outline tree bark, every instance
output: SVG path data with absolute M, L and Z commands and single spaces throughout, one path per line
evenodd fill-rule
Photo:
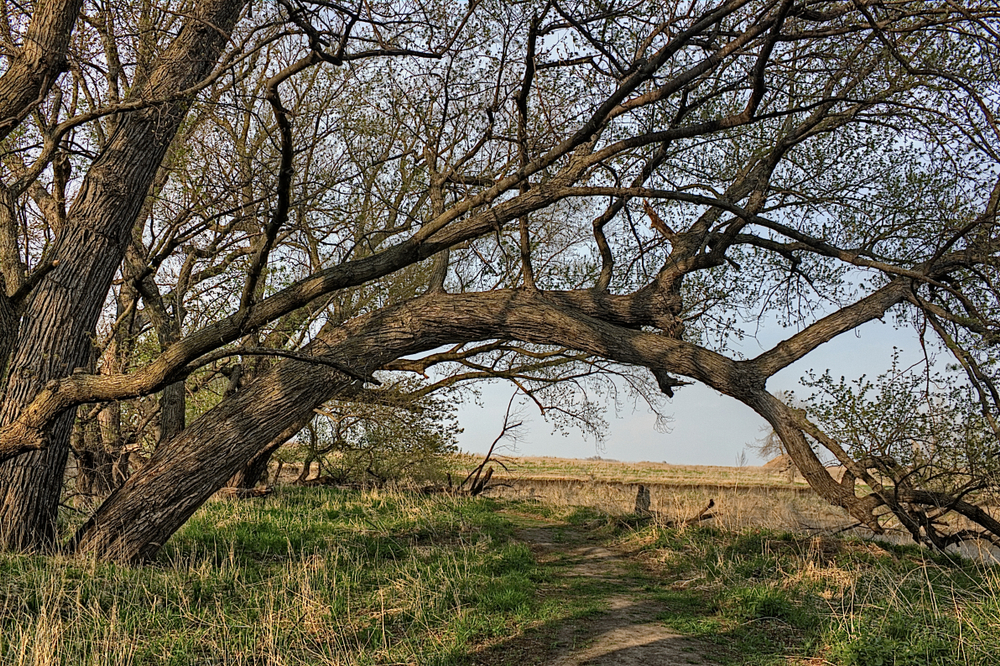
M 79 531 L 72 546 L 77 552 L 105 559 L 132 561 L 147 559 L 217 490 L 268 443 L 327 399 L 351 390 L 358 381 L 327 365 L 284 360 L 247 387 L 213 408 L 154 454 L 147 466 L 120 487 Z M 351 368 L 355 376 L 366 376 L 393 359 L 450 344 L 491 338 L 518 339 L 542 343 L 575 339 L 576 346 L 638 364 L 665 365 L 668 370 L 700 375 L 713 372 L 724 379 L 729 376 L 713 366 L 734 364 L 726 358 L 664 336 L 627 330 L 585 316 L 553 297 L 516 291 L 502 291 L 485 294 L 431 295 L 358 318 L 337 327 L 327 327 L 304 352 L 322 351 L 321 361 Z M 641 337 L 642 352 L 628 336 Z M 672 351 L 678 355 L 675 363 L 667 360 Z
M 44 0 L 37 2 L 20 52 L 15 56 L 8 69 L 0 79 L 0 140 L 4 139 L 37 104 L 45 96 L 57 77 L 66 69 L 66 54 L 75 22 L 83 5 L 83 0 Z
M 2 274 L 0 274 L 0 382 L 6 384 L 7 372 L 7 363 L 17 332 L 19 321 L 18 313 L 7 296 L 5 281 Z
M 160 407 L 159 426 L 157 436 L 157 445 L 160 446 L 183 430 L 185 426 L 186 398 L 185 382 L 181 381 L 169 385 L 164 388 L 161 394 L 159 403 Z
M 75 367 L 85 364 L 92 334 L 112 280 L 121 263 L 137 217 L 159 164 L 190 105 L 189 99 L 159 104 L 123 115 L 106 146 L 85 177 L 68 216 L 65 228 L 55 241 L 50 255 L 60 263 L 40 283 L 22 321 L 19 338 L 14 348 L 7 392 L 0 410 L 0 424 L 10 423 L 48 381 L 69 375 Z M 38 549 L 55 541 L 56 514 L 75 408 L 62 414 L 46 434 L 49 444 L 46 450 L 28 453 L 0 465 L 0 524 L 4 524 L 3 546 L 19 549 Z M 237 20 L 246 0 L 201 0 L 138 94 L 154 100 L 189 88 L 209 74 Z

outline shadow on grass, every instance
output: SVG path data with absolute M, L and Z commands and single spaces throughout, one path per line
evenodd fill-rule
M 551 620 L 520 635 L 469 652 L 467 663 L 487 666 L 503 666 L 547 664 L 553 666 L 613 665 L 636 665 L 717 664 L 721 653 L 719 647 L 669 632 L 662 624 L 646 619 L 660 614 L 664 608 L 654 602 L 642 602 L 628 608 L 624 614 L 620 608 L 599 613 L 581 612 Z
M 677 634 L 662 621 L 665 614 L 676 612 L 683 614 L 704 613 L 705 604 L 684 603 L 675 608 L 659 599 L 649 578 L 633 568 L 628 560 L 604 545 L 607 535 L 573 525 L 532 526 L 519 530 L 517 537 L 530 544 L 541 566 L 553 574 L 554 584 L 538 591 L 539 603 L 550 606 L 549 619 L 517 636 L 480 646 L 467 654 L 468 663 L 491 665 L 550 664 L 554 666 L 617 664 L 625 665 L 652 664 L 717 664 L 721 650 L 718 646 Z

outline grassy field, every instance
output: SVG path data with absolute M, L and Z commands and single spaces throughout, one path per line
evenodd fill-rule
M 603 460 L 578 460 L 558 458 L 523 457 L 501 459 L 506 469 L 496 466 L 491 496 L 504 499 L 535 500 L 558 506 L 590 506 L 612 515 L 632 512 L 633 508 L 639 483 L 651 490 L 651 508 L 663 523 L 670 521 L 680 522 L 697 515 L 712 501 L 713 524 L 732 531 L 756 526 L 795 531 L 831 531 L 844 528 L 854 523 L 846 513 L 817 497 L 800 476 L 791 476 L 779 467 L 749 466 L 737 467 L 686 466 L 647 462 L 631 463 Z M 457 470 L 473 468 L 479 461 L 471 456 L 456 458 L 454 477 L 461 478 Z
M 667 609 L 661 619 L 681 632 L 737 648 L 727 661 L 744 664 L 835 664 L 839 666 L 948 666 L 958 664 L 993 665 L 1000 650 L 1000 571 L 970 560 L 936 557 L 915 546 L 886 546 L 856 539 L 806 536 L 760 528 L 732 532 L 708 526 L 663 530 L 654 525 L 618 534 L 616 544 L 631 551 L 653 582 L 655 593 Z
M 529 549 L 513 540 L 511 523 L 498 516 L 492 503 L 398 493 L 285 488 L 263 501 L 212 501 L 167 545 L 157 565 L 127 568 L 55 558 L 4 556 L 0 563 L 0 664 L 311 664 L 464 663 L 470 653 L 495 638 L 515 633 L 552 610 L 534 600 L 530 592 L 545 574 L 533 562 Z
M 569 650 L 562 639 L 567 627 L 582 627 L 607 611 L 611 597 L 622 594 L 622 582 L 567 579 L 568 563 L 541 555 L 523 531 L 543 526 L 569 543 L 595 544 L 615 552 L 628 573 L 628 590 L 658 606 L 658 622 L 700 640 L 706 657 L 720 664 L 988 665 L 1000 654 L 1000 571 L 970 560 L 938 558 L 916 547 L 879 545 L 855 539 L 812 535 L 764 524 L 727 520 L 725 511 L 712 521 L 684 528 L 665 528 L 667 515 L 642 520 L 594 493 L 587 506 L 536 498 L 454 497 L 405 491 L 280 487 L 268 498 L 211 501 L 170 541 L 155 564 L 131 568 L 53 557 L 0 555 L 0 665 L 155 664 L 440 664 L 544 664 Z M 772 498 L 809 500 L 798 492 Z M 690 510 L 678 502 L 678 516 Z M 749 505 L 755 496 L 737 498 Z
M 548 457 L 510 457 L 501 459 L 509 471 L 497 469 L 497 473 L 504 478 L 551 480 L 581 480 L 633 484 L 688 486 L 719 486 L 734 487 L 742 484 L 776 488 L 807 488 L 805 481 L 798 474 L 791 480 L 780 468 L 759 466 L 728 467 L 714 466 L 677 465 L 653 462 L 626 462 L 598 459 L 572 459 Z M 458 456 L 456 468 L 466 468 L 478 462 L 474 456 Z

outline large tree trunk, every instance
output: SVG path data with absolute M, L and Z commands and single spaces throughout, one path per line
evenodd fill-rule
M 47 93 L 59 75 L 66 67 L 66 54 L 76 20 L 82 8 L 83 0 L 50 0 L 37 3 L 20 50 L 0 78 L 0 141 L 7 137 Z M 25 282 L 25 267 L 19 252 L 17 218 L 13 194 L 0 183 L 0 380 L 6 380 L 5 372 L 17 337 L 19 320 L 19 304 L 13 304 L 8 300 Z
M 160 547 L 196 510 L 262 448 L 326 400 L 356 389 L 359 380 L 393 359 L 450 344 L 493 338 L 522 339 L 539 343 L 572 339 L 592 352 L 600 351 L 629 363 L 653 362 L 632 349 L 627 341 L 618 340 L 620 329 L 591 319 L 584 328 L 572 308 L 558 309 L 557 295 L 542 296 L 517 290 L 460 296 L 432 295 L 364 316 L 337 326 L 326 326 L 304 352 L 322 352 L 321 365 L 283 360 L 249 386 L 223 401 L 154 453 L 148 464 L 116 491 L 78 532 L 72 546 L 77 552 L 105 559 L 136 561 L 152 557 Z M 695 368 L 728 361 L 719 355 L 703 359 L 681 358 L 681 368 L 694 372 Z M 655 344 L 660 355 L 682 342 L 650 334 L 644 339 Z M 601 304 L 594 299 L 590 305 L 600 310 Z
M 103 152 L 90 169 L 71 208 L 65 228 L 54 243 L 50 256 L 60 262 L 41 282 L 25 314 L 12 356 L 8 388 L 0 411 L 0 424 L 10 423 L 38 391 L 51 379 L 67 376 L 74 368 L 85 364 L 93 332 L 113 278 L 120 265 L 134 225 L 156 171 L 190 103 L 187 99 L 156 105 L 123 115 Z M 36 549 L 54 542 L 57 509 L 75 410 L 66 411 L 47 434 L 49 445 L 45 450 L 28 453 L 0 465 L 0 524 L 4 525 L 3 545 L 20 549 Z M 140 94 L 147 99 L 161 98 L 193 86 L 211 71 L 246 0 L 202 0 L 172 44 L 167 48 Z
M 83 0 L 44 0 L 36 3 L 31 22 L 24 39 L 22 48 L 0 79 L 0 140 L 6 137 L 45 95 L 60 73 L 66 69 L 66 53 L 76 20 L 83 5 Z

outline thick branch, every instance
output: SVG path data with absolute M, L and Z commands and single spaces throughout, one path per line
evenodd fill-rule
M 0 142 L 4 139 L 45 97 L 58 76 L 66 69 L 66 55 L 75 22 L 83 5 L 83 0 L 51 0 L 37 4 L 20 51 L 0 79 Z
M 874 293 L 851 305 L 843 308 L 821 319 L 748 362 L 765 377 L 769 377 L 808 354 L 826 342 L 869 321 L 882 318 L 890 308 L 906 300 L 911 287 L 909 279 L 897 278 Z

